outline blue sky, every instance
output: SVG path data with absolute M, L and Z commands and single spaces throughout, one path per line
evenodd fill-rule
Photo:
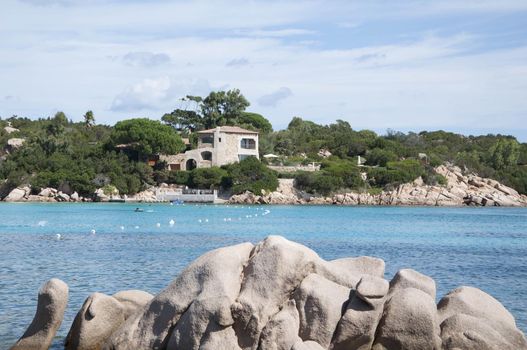
M 337 119 L 348 120 L 355 129 L 369 128 L 382 133 L 388 128 L 405 131 L 441 129 L 465 133 L 499 133 L 512 134 L 527 142 L 527 0 L 353 1 L 266 1 L 70 0 L 3 0 L 0 15 L 0 116 L 46 117 L 62 109 L 72 120 L 80 120 L 86 110 L 92 109 L 99 123 L 112 124 L 121 119 L 142 116 L 158 118 L 164 113 L 184 106 L 178 99 L 188 94 L 206 95 L 210 90 L 239 88 L 251 103 L 249 110 L 261 113 L 271 120 L 275 128 L 284 128 L 294 115 L 321 123 L 329 123 Z

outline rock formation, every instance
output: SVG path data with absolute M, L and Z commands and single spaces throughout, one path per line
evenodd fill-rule
M 384 265 L 381 260 L 366 257 L 325 261 L 310 249 L 277 236 L 271 236 L 254 246 L 248 243 L 214 250 L 204 255 L 191 264 L 164 290 L 142 309 L 132 316 L 107 339 L 103 349 L 236 349 L 240 350 L 273 349 L 299 350 L 310 349 L 372 349 L 376 350 L 389 349 L 527 349 L 527 340 L 517 328 L 511 314 L 497 301 L 485 293 L 474 288 L 463 287 L 448 294 L 437 307 L 435 303 L 435 282 L 429 277 L 409 269 L 400 270 L 390 283 L 383 279 Z
M 37 196 L 32 194 L 31 186 L 27 185 L 25 186 L 20 186 L 10 191 L 9 193 L 3 200 L 7 202 L 79 202 L 90 201 L 90 199 L 82 197 L 76 192 L 74 192 L 70 195 L 57 190 L 53 188 L 45 188 L 41 189 Z
M 88 297 L 74 319 L 73 324 L 67 336 L 65 344 L 65 349 L 70 350 L 95 350 L 99 349 L 104 341 L 127 319 L 140 308 L 146 305 L 153 297 L 151 294 L 137 290 L 129 290 L 127 291 L 122 291 L 111 296 L 100 293 L 94 293 Z
M 291 179 L 279 179 L 280 185 L 276 191 L 259 195 L 248 192 L 230 197 L 230 203 L 245 204 L 316 204 L 363 205 L 452 206 L 527 206 L 527 196 L 521 195 L 515 190 L 491 179 L 484 178 L 474 175 L 463 175 L 461 169 L 457 167 L 441 165 L 435 169 L 437 173 L 444 176 L 448 183 L 444 186 L 433 186 L 424 184 L 420 177 L 413 182 L 400 185 L 395 189 L 390 191 L 384 191 L 379 194 L 362 193 L 354 192 L 336 194 L 331 197 L 318 197 L 296 190 Z
M 67 338 L 66 349 L 96 349 L 116 350 L 125 349 L 186 349 L 281 350 L 379 350 L 414 349 L 447 350 L 474 349 L 527 350 L 527 339 L 517 327 L 513 316 L 495 299 L 481 290 L 470 287 L 461 287 L 449 293 L 435 305 L 436 286 L 432 278 L 410 269 L 400 270 L 389 283 L 384 277 L 384 261 L 369 257 L 349 258 L 325 261 L 309 248 L 277 236 L 270 236 L 258 244 L 245 243 L 214 250 L 203 255 L 192 263 L 167 287 L 152 299 L 149 295 L 136 291 L 126 291 L 111 296 L 95 293 L 88 298 L 77 315 Z
M 68 300 L 68 286 L 62 281 L 58 279 L 51 279 L 43 285 L 39 291 L 37 309 L 33 320 L 22 337 L 17 341 L 15 345 L 11 347 L 11 350 L 43 350 L 48 349 L 51 344 L 56 332 L 61 325 Z

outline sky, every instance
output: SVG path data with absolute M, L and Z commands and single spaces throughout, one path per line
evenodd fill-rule
M 210 91 L 238 88 L 252 104 L 247 110 L 263 114 L 271 121 L 275 129 L 285 128 L 294 115 L 326 125 L 339 119 L 349 121 L 354 129 L 371 129 L 382 134 L 388 129 L 403 131 L 445 130 L 468 134 L 502 133 L 515 135 L 524 143 L 527 139 L 527 0 L 336 1 L 212 0 L 208 1 L 127 0 L 0 0 L 0 117 L 15 115 L 34 118 L 51 116 L 62 110 L 70 118 L 78 122 L 87 110 L 93 110 L 97 123 L 112 124 L 125 118 L 144 117 L 159 119 L 164 113 L 187 106 L 179 99 L 188 94 L 206 96 Z

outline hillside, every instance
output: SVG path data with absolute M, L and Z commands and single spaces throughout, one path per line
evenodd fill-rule
M 163 116 L 162 122 L 143 118 L 124 120 L 114 126 L 98 125 L 90 111 L 85 115 L 84 122 L 71 122 L 62 111 L 53 117 L 34 120 L 14 116 L 0 121 L 0 198 L 5 198 L 14 188 L 29 185 L 29 195 L 37 195 L 42 189 L 53 188 L 68 195 L 76 193 L 89 200 L 99 188 L 124 195 L 133 195 L 150 187 L 166 183 L 197 188 L 217 188 L 226 196 L 239 194 L 249 191 L 259 195 L 262 190 L 269 192 L 276 190 L 278 183 L 277 178 L 293 179 L 298 190 L 315 197 L 325 197 L 345 193 L 364 193 L 374 196 L 393 191 L 418 179 L 425 185 L 439 187 L 448 185 L 447 175 L 436 170 L 445 163 L 456 167 L 461 176 L 473 175 L 495 180 L 521 194 L 527 194 L 527 144 L 518 142 L 514 137 L 502 135 L 466 136 L 443 131 L 428 131 L 404 133 L 389 130 L 384 136 L 369 130 L 354 130 L 349 123 L 339 120 L 327 126 L 294 117 L 285 130 L 273 131 L 268 121 L 262 115 L 244 112 L 248 105 L 236 102 L 242 95 L 235 91 L 214 98 L 224 105 L 233 99 L 238 109 L 228 108 L 220 110 L 205 106 L 202 113 L 177 110 Z M 219 125 L 239 125 L 260 131 L 259 147 L 261 162 L 250 160 L 220 168 L 203 168 L 190 171 L 168 171 L 164 162 L 149 163 L 153 156 L 160 154 L 175 154 L 186 149 L 181 138 L 187 138 L 195 145 L 195 131 Z M 293 172 L 275 172 L 263 165 L 276 165 L 275 169 L 292 168 Z M 305 171 L 313 164 L 318 171 Z M 273 154 L 273 158 L 264 158 L 264 154 Z

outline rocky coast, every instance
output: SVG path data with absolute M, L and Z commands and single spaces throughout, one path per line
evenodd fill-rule
M 301 204 L 324 205 L 357 205 L 434 206 L 493 206 L 522 207 L 527 206 L 527 196 L 520 194 L 515 190 L 495 180 L 478 176 L 474 174 L 464 175 L 460 168 L 453 166 L 442 165 L 434 169 L 437 173 L 445 177 L 447 181 L 446 185 L 426 185 L 420 177 L 411 183 L 402 184 L 391 190 L 386 190 L 379 193 L 359 192 L 338 193 L 328 197 L 311 195 L 295 188 L 293 179 L 279 179 L 279 186 L 276 191 L 257 194 L 247 192 L 237 195 L 227 196 L 224 201 L 233 204 L 271 204 L 292 205 Z M 100 188 L 95 191 L 92 196 L 86 197 L 79 196 L 76 192 L 70 193 L 65 193 L 53 188 L 43 188 L 36 194 L 32 194 L 31 186 L 24 186 L 13 189 L 2 201 L 9 202 L 125 202 L 163 202 L 163 196 L 158 193 L 176 190 L 179 186 L 163 184 L 158 187 L 153 186 L 132 196 L 121 195 L 117 192 L 109 192 Z
M 65 342 L 65 349 L 230 349 L 345 350 L 424 349 L 483 349 L 518 350 L 527 349 L 527 339 L 517 327 L 513 315 L 490 295 L 474 287 L 462 286 L 447 293 L 436 305 L 436 285 L 433 279 L 413 269 L 402 269 L 389 281 L 385 279 L 385 263 L 381 259 L 365 256 L 326 261 L 319 257 L 313 250 L 279 236 L 270 236 L 256 244 L 244 243 L 210 251 L 191 263 L 163 290 L 155 296 L 136 290 L 119 292 L 113 295 L 94 293 L 88 297 L 75 317 Z M 61 322 L 68 300 L 68 285 L 60 280 L 53 279 L 44 284 L 39 294 L 37 309 L 33 322 L 12 349 L 48 349 Z
M 371 205 L 434 206 L 503 206 L 520 207 L 527 206 L 527 196 L 520 194 L 515 190 L 502 184 L 495 180 L 481 177 L 474 174 L 464 175 L 459 167 L 442 165 L 434 169 L 437 173 L 445 177 L 447 181 L 446 185 L 439 185 L 433 186 L 424 184 L 420 177 L 411 183 L 402 184 L 393 190 L 373 194 L 366 192 L 361 193 L 357 192 L 340 193 L 329 197 L 314 196 L 298 190 L 294 188 L 293 179 L 280 179 L 280 185 L 277 191 L 258 195 L 248 192 L 230 197 L 229 202 L 237 204 L 302 204 Z

